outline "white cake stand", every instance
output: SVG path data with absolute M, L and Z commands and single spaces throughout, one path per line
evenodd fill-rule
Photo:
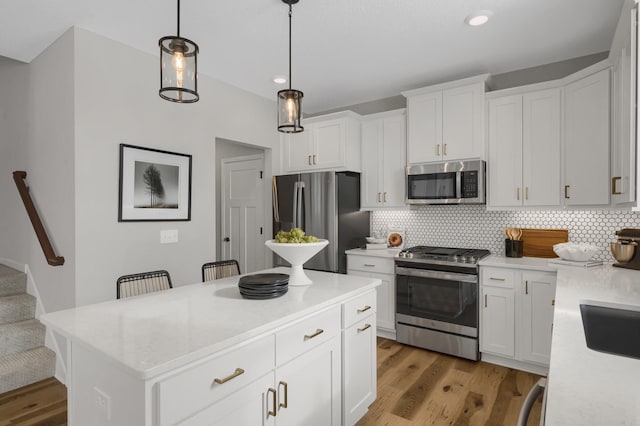
M 306 286 L 312 284 L 312 282 L 303 271 L 303 264 L 329 244 L 329 240 L 323 240 L 313 243 L 277 243 L 273 240 L 269 240 L 265 242 L 266 246 L 291 264 L 290 278 L 288 284 L 290 286 Z

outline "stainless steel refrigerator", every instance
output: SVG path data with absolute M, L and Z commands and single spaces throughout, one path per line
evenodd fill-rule
M 329 241 L 329 245 L 304 264 L 306 269 L 346 273 L 346 250 L 363 246 L 366 242 L 365 237 L 369 235 L 370 221 L 370 212 L 360 210 L 360 174 L 353 172 L 316 172 L 293 175 L 275 176 L 273 180 L 273 229 L 274 235 L 281 230 L 288 231 L 295 227 L 301 228 L 305 233 Z M 274 266 L 289 266 L 289 264 L 279 256 L 274 254 Z

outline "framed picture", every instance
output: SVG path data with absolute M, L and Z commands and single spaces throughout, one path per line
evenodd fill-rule
M 189 221 L 191 210 L 191 170 L 192 156 L 183 154 L 124 144 L 120 144 L 119 203 L 118 222 L 133 221 Z

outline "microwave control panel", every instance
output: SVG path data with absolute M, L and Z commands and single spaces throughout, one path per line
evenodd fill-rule
M 478 198 L 478 171 L 465 171 L 461 173 L 461 198 Z

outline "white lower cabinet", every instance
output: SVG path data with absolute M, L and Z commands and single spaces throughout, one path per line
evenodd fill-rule
M 350 275 L 381 279 L 382 285 L 376 288 L 377 296 L 377 305 L 376 324 L 379 336 L 395 339 L 396 326 L 395 325 L 396 304 L 395 265 L 393 257 L 366 256 L 347 254 L 347 274 Z
M 343 360 L 343 425 L 352 425 L 362 418 L 376 398 L 377 372 L 376 339 L 376 306 L 375 293 L 368 294 L 355 300 L 350 304 L 346 302 L 343 306 L 343 327 L 342 338 Z
M 532 270 L 481 266 L 480 271 L 481 290 L 480 331 L 480 350 L 483 360 L 540 374 L 545 374 L 548 367 L 550 354 L 556 277 L 556 272 L 538 271 Z

